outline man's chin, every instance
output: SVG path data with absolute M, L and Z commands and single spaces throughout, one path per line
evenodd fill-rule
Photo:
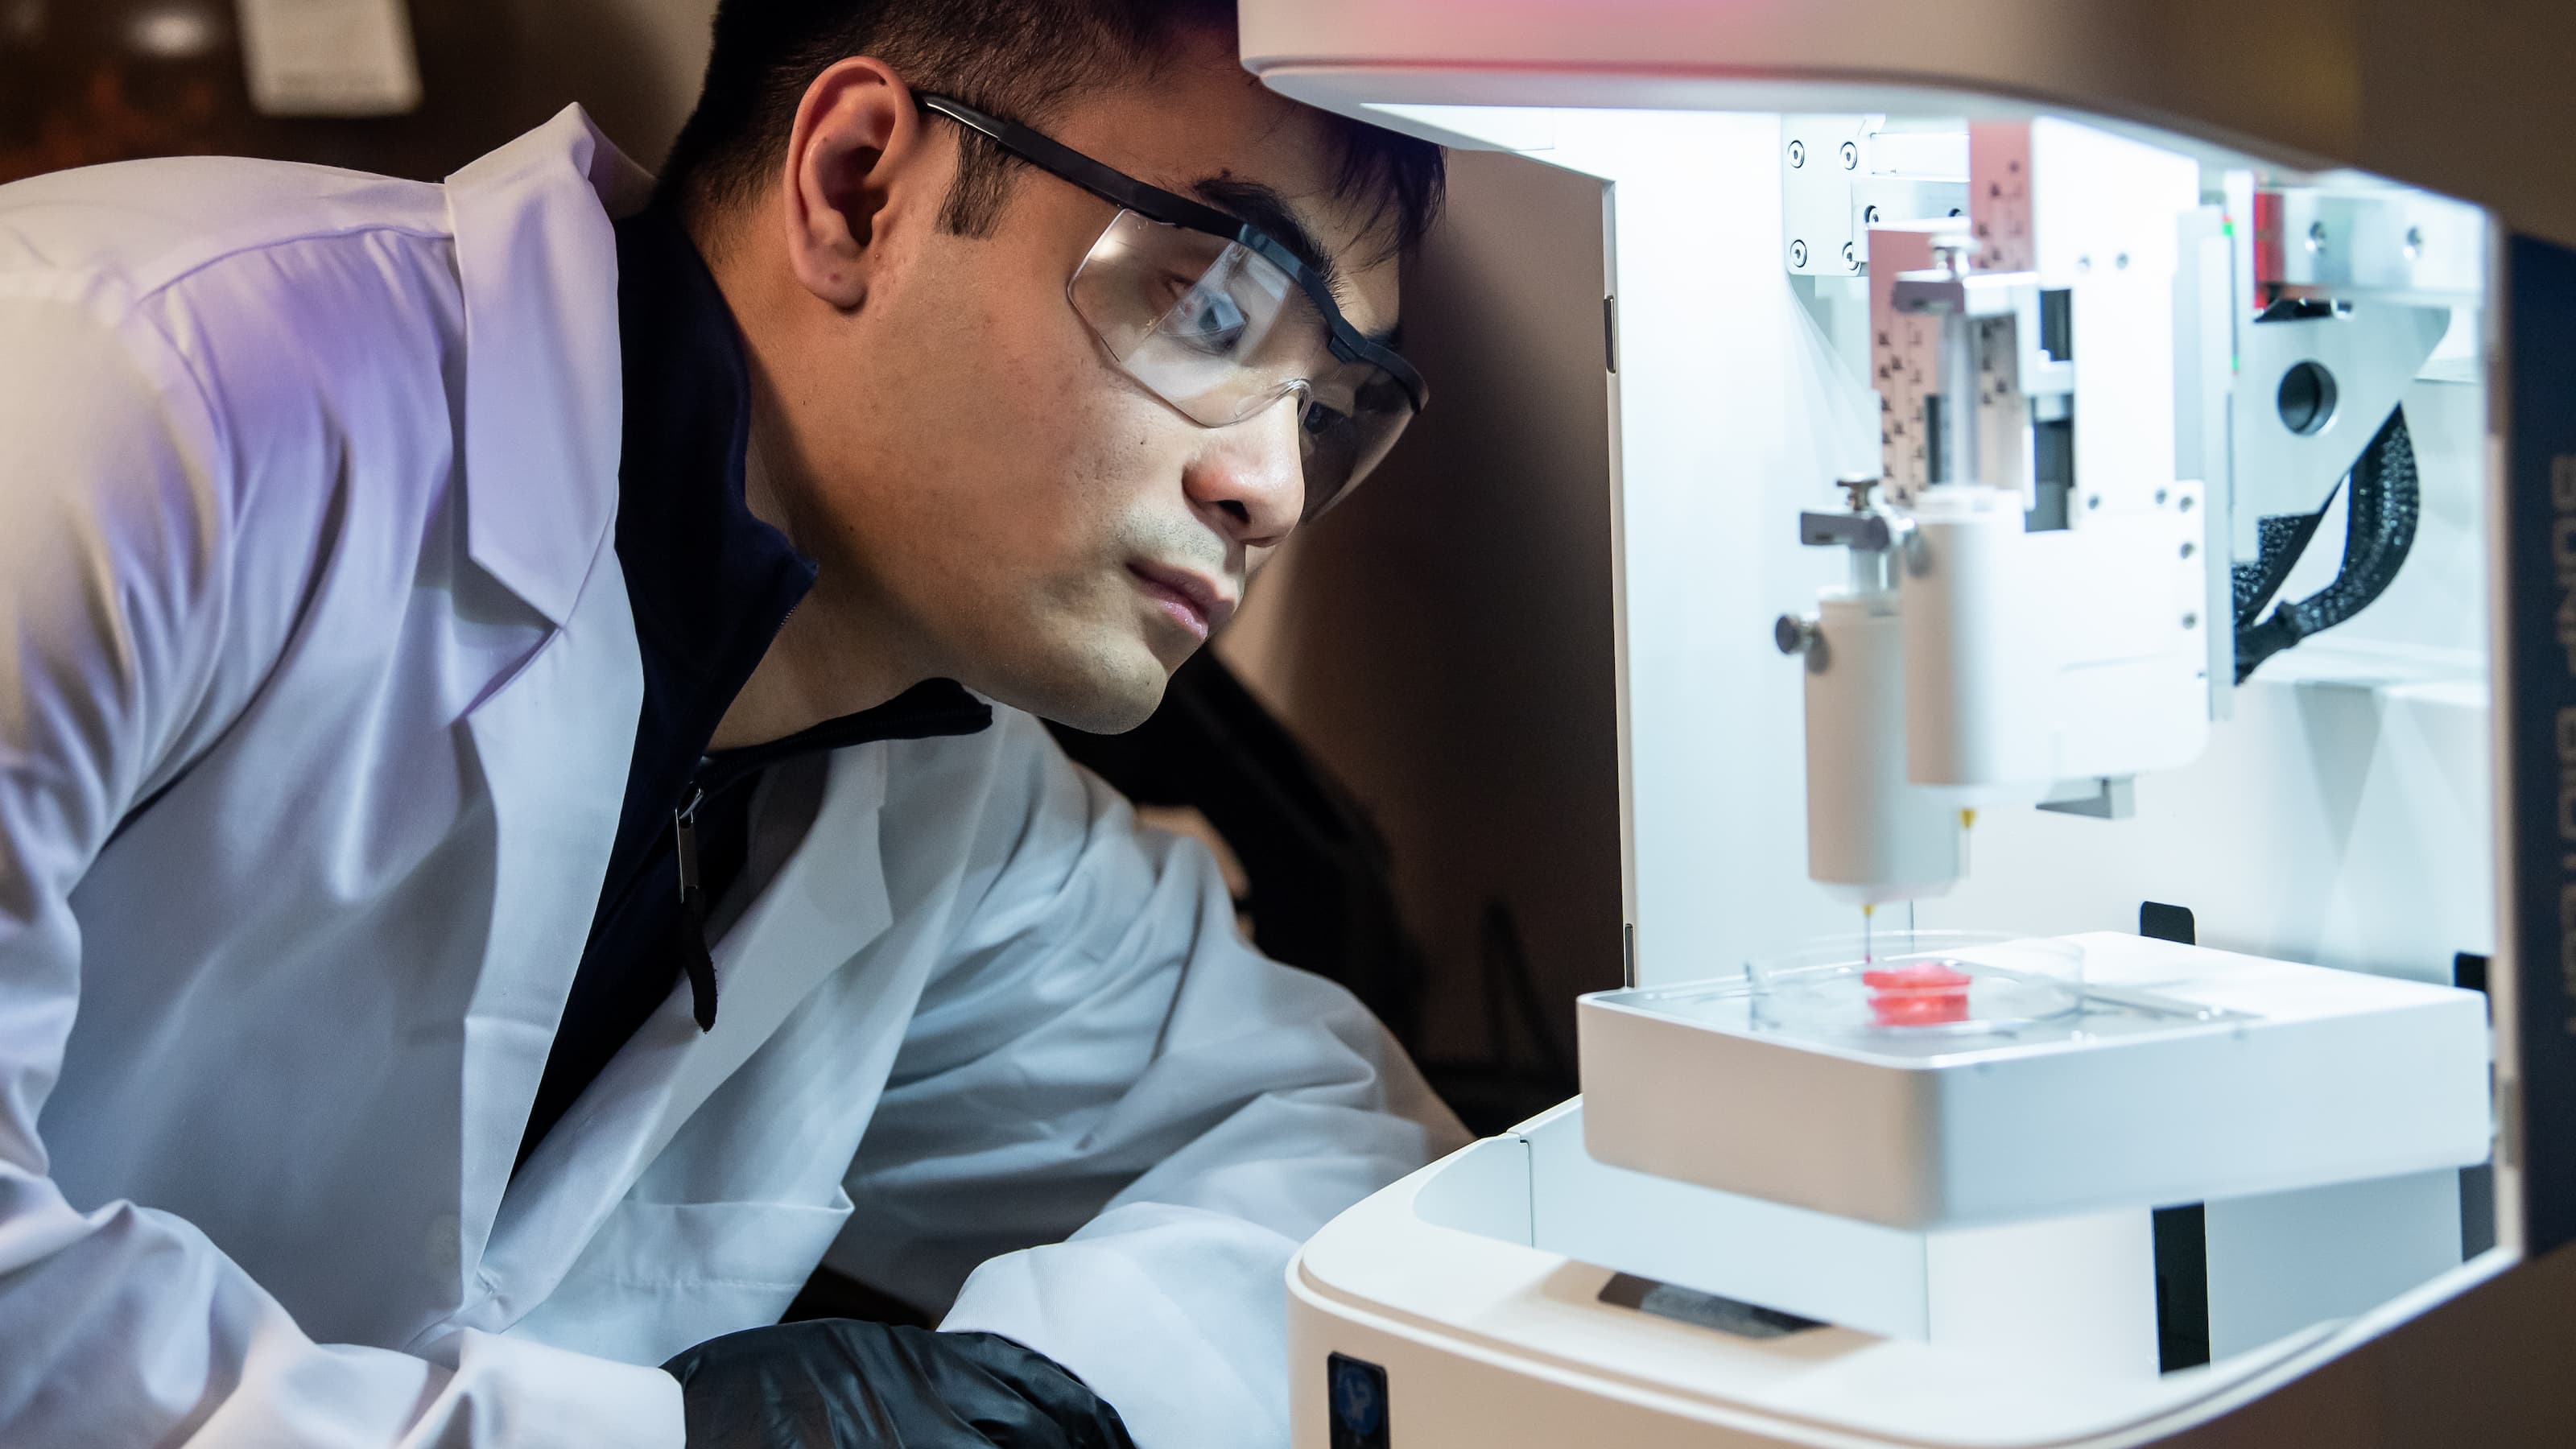
M 1039 717 L 1090 734 L 1121 734 L 1142 725 L 1160 705 L 1170 674 L 1150 653 L 1139 650 L 1137 659 L 1120 658 L 1114 667 L 1020 683 L 1018 687 L 985 689 L 994 698 Z
M 1153 714 L 1161 700 L 1161 689 L 1156 689 L 1151 698 L 1140 701 L 1130 698 L 1098 699 L 1059 710 L 1043 712 L 1042 717 L 1086 733 L 1108 735 L 1121 734 L 1139 727 Z

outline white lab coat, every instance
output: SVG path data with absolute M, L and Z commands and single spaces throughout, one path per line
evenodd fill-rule
M 681 987 L 513 1177 L 512 1159 L 596 901 L 622 796 L 641 679 L 613 532 L 620 405 L 612 215 L 639 202 L 644 178 L 571 110 L 439 187 L 273 163 L 179 159 L 63 173 L 0 188 L 0 1444 L 38 1446 L 679 1446 L 679 1391 L 652 1363 L 705 1337 L 773 1321 L 819 1259 L 1059 1358 L 1119 1408 L 1146 1449 L 1285 1444 L 1282 1269 L 1293 1244 L 1340 1208 L 1454 1143 L 1455 1128 L 1381 1030 L 1341 990 L 1252 953 L 1203 851 L 1149 830 L 1014 711 L 979 737 L 863 745 L 777 772 L 755 804 L 753 864 L 719 913 L 720 1020 L 701 1036 Z

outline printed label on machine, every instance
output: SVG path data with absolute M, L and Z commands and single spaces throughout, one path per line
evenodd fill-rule
M 2511 510 L 2506 547 L 2509 661 L 2508 721 L 2512 857 L 2503 864 L 2513 884 L 2521 1083 L 2520 1143 L 2508 1118 L 2505 1153 L 2520 1156 L 2526 1249 L 2537 1256 L 2576 1239 L 2576 1158 L 2565 1147 L 2576 1130 L 2576 888 L 2576 626 L 2576 418 L 2566 403 L 2576 392 L 2576 351 L 2567 340 L 2576 326 L 2576 251 L 2518 235 L 2508 245 L 2511 309 L 2507 507 Z

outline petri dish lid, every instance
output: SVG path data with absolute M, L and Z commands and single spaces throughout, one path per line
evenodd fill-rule
M 1896 931 L 1817 940 L 1746 964 L 1754 1028 L 1812 1039 L 2008 1035 L 2079 1013 L 2084 1003 L 2082 947 L 2065 939 L 1988 932 Z

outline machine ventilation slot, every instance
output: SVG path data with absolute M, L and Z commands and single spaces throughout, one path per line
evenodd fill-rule
M 2154 1210 L 2151 1220 L 2160 1371 L 2169 1373 L 2211 1362 L 2208 1286 L 2206 1212 L 2200 1203 Z M 2190 946 L 2197 943 L 2195 913 L 2183 906 L 2147 901 L 2139 907 L 2139 935 Z
M 2040 315 L 2040 347 L 2058 362 L 2073 361 L 2071 334 L 2071 289 L 2059 288 L 2043 290 L 2039 293 Z

